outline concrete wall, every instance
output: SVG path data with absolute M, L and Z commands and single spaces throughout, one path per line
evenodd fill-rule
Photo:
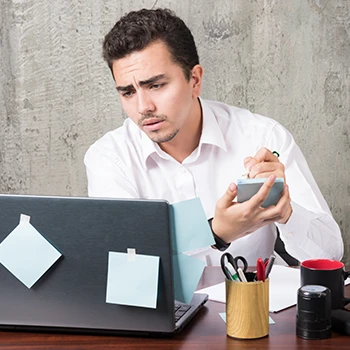
M 0 0 L 0 192 L 54 195 L 86 195 L 86 181 L 83 156 L 88 146 L 107 131 L 120 125 L 124 118 L 109 71 L 101 57 L 101 45 L 103 37 L 121 15 L 130 10 L 153 6 L 172 8 L 189 26 L 195 36 L 205 74 L 203 97 L 222 101 L 243 107 L 278 120 L 292 132 L 304 153 L 318 183 L 342 229 L 346 252 L 345 261 L 350 264 L 350 187 L 349 174 L 350 152 L 350 2 L 346 0 L 298 0 L 290 1 L 264 0 L 170 1 L 140 0 L 136 1 L 88 0 Z

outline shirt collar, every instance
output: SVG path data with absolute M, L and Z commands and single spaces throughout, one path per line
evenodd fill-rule
M 147 169 L 147 161 L 150 156 L 154 154 L 158 154 L 161 158 L 168 159 L 172 159 L 168 154 L 161 149 L 157 143 L 152 141 L 147 135 L 147 134 L 142 131 L 141 132 L 141 145 L 143 153 L 143 166 L 146 171 Z
M 204 99 L 198 98 L 201 105 L 203 121 L 202 132 L 198 148 L 202 148 L 202 144 L 208 144 L 213 145 L 219 147 L 225 151 L 227 151 L 226 143 L 216 117 L 212 109 L 208 105 Z M 169 155 L 160 148 L 158 144 L 154 142 L 141 130 L 141 144 L 143 152 L 143 165 L 146 170 L 147 168 L 147 161 L 149 157 L 153 154 L 157 153 L 160 157 L 167 160 L 172 159 Z
M 227 148 L 222 131 L 218 123 L 217 118 L 212 109 L 208 105 L 205 100 L 199 98 L 202 110 L 203 122 L 202 133 L 199 148 L 203 144 L 209 144 L 220 147 L 222 150 L 227 151 Z

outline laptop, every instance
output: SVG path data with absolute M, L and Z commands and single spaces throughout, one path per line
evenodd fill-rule
M 137 336 L 170 336 L 180 331 L 193 317 L 209 298 L 206 294 L 194 294 L 191 304 L 185 305 L 174 301 L 172 257 L 170 206 L 167 201 L 161 200 L 121 199 L 108 199 L 77 197 L 61 197 L 14 195 L 0 195 L 0 244 L 18 224 L 21 214 L 29 216 L 31 225 L 53 245 L 62 255 L 36 282 L 31 288 L 27 287 L 0 263 L 0 329 L 5 330 L 64 332 Z M 108 269 L 108 252 L 127 252 L 127 248 L 135 248 L 137 254 L 159 256 L 158 296 L 156 308 L 150 308 L 106 303 L 106 285 Z M 174 315 L 177 308 L 181 316 Z

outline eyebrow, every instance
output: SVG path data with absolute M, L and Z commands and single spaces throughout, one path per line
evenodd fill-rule
M 160 74 L 147 79 L 148 80 L 139 81 L 139 85 L 142 86 L 148 85 L 156 82 L 164 78 L 165 78 L 165 74 Z M 135 88 L 134 87 L 132 84 L 128 84 L 130 85 L 122 86 L 116 86 L 117 91 L 121 91 L 119 92 L 125 91 L 129 91 Z

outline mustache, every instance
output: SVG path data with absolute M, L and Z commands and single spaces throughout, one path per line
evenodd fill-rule
M 153 119 L 153 118 L 157 119 L 161 121 L 168 119 L 166 115 L 162 114 L 159 115 L 151 113 L 146 113 L 148 114 L 142 114 L 141 118 L 139 119 L 138 124 L 142 125 L 141 124 L 146 120 L 149 119 Z

